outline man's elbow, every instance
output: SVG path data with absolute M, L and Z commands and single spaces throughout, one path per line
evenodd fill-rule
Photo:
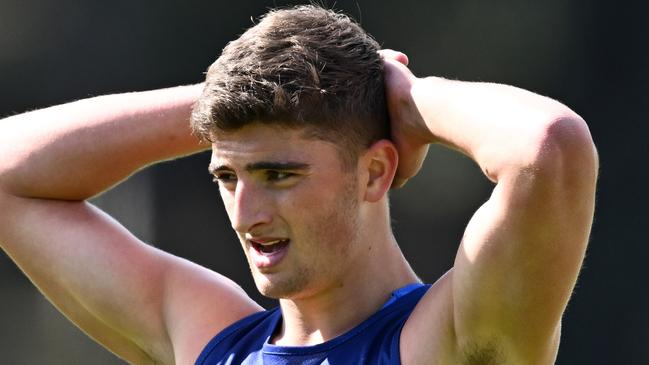
M 547 123 L 544 133 L 543 140 L 550 150 L 549 158 L 559 158 L 561 164 L 565 164 L 564 168 L 576 169 L 596 175 L 599 164 L 597 151 L 587 124 L 581 117 L 574 113 L 565 113 L 567 114 L 558 116 Z
M 587 123 L 575 113 L 568 111 L 548 120 L 540 131 L 535 147 L 536 151 L 533 166 L 538 173 L 542 174 L 565 187 L 575 188 L 591 186 L 594 188 L 597 178 L 599 163 L 598 154 L 589 129 Z

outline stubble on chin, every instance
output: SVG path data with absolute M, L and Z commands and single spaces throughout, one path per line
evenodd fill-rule
M 267 275 L 257 272 L 252 275 L 259 292 L 264 296 L 273 299 L 295 299 L 304 295 L 305 290 L 308 288 L 311 280 L 308 271 L 303 268 L 294 268 L 292 273 L 283 272 L 274 274 Z

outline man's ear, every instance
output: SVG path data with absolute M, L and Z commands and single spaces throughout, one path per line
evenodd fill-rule
M 378 202 L 389 190 L 396 172 L 398 161 L 398 153 L 392 141 L 384 139 L 376 142 L 369 147 L 362 156 L 363 163 L 363 167 L 366 171 L 368 177 L 365 189 L 365 200 L 371 202 Z

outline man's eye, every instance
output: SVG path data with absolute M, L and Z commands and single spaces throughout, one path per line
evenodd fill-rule
M 295 175 L 294 173 L 280 171 L 276 171 L 270 170 L 266 172 L 266 177 L 268 181 L 281 181 L 289 178 Z
M 216 183 L 228 184 L 231 183 L 236 182 L 237 178 L 236 179 L 236 175 L 229 173 L 222 173 L 224 174 L 220 174 L 214 175 L 213 180 Z

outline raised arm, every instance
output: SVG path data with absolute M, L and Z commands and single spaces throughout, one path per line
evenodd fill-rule
M 196 152 L 205 148 L 190 134 L 188 118 L 192 105 L 201 90 L 201 84 L 153 91 L 102 96 L 22 114 L 2 120 L 0 139 L 0 188 L 3 192 L 22 197 L 82 200 L 97 194 L 123 179 L 141 167 L 154 162 Z
M 409 324 L 409 341 L 418 342 L 439 335 L 432 330 L 433 309 L 447 308 L 448 313 L 451 356 L 457 364 L 484 356 L 500 364 L 554 364 L 560 333 L 560 320 L 576 281 L 586 248 L 593 216 L 598 159 L 588 128 L 579 116 L 557 101 L 506 85 L 452 81 L 434 77 L 418 79 L 391 55 L 386 62 L 389 100 L 396 142 L 400 145 L 405 162 L 400 171 L 399 185 L 417 172 L 427 143 L 440 143 L 460 151 L 473 159 L 489 179 L 497 183 L 490 198 L 475 214 L 467 227 L 458 251 L 453 270 L 444 278 L 436 297 L 429 296 L 416 314 L 419 320 Z M 428 361 L 438 355 L 424 351 L 417 353 Z M 446 305 L 438 304 L 441 297 Z
M 202 89 L 199 85 L 153 91 L 103 96 L 14 116 L 0 121 L 0 245 L 48 298 L 69 318 L 87 333 L 119 356 L 132 363 L 191 363 L 210 336 L 228 324 L 258 308 L 236 285 L 219 275 L 142 243 L 116 222 L 84 200 L 110 187 L 146 165 L 206 149 L 190 133 L 188 120 L 192 105 Z

